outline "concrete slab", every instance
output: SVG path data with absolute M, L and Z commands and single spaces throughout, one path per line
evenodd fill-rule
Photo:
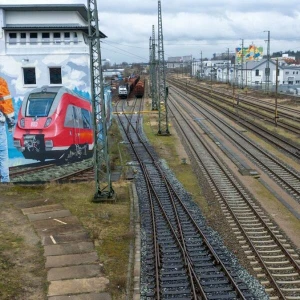
M 96 293 L 98 294 L 92 293 L 90 293 L 88 294 L 73 295 L 67 296 L 60 296 L 48 297 L 48 300 L 110 300 L 112 299 L 110 295 L 107 293 Z
M 63 295 L 76 294 L 96 292 L 101 292 L 105 289 L 109 282 L 110 281 L 106 278 L 102 277 L 96 277 L 98 278 L 79 279 L 75 279 L 59 281 L 54 281 L 50 282 L 48 293 L 48 296 L 56 296 Z
M 69 210 L 65 210 L 65 209 L 63 210 L 58 210 L 41 213 L 28 214 L 27 216 L 30 221 L 46 220 L 49 219 L 59 218 L 71 216 L 71 214 Z
M 60 210 L 64 209 L 64 208 L 61 204 L 57 204 L 45 205 L 45 203 L 41 204 L 43 205 L 31 207 L 29 208 L 25 208 L 21 209 L 22 213 L 25 215 L 31 214 L 42 213 L 51 211 Z
M 79 221 L 77 217 L 73 216 L 68 216 L 70 217 L 63 217 L 45 220 L 33 221 L 32 223 L 35 229 L 49 229 L 54 227 L 58 227 L 68 225 L 75 224 L 79 224 Z
M 45 228 L 37 229 L 36 231 L 38 235 L 42 238 L 46 236 L 56 235 L 61 234 L 66 234 L 78 232 L 85 232 L 85 230 L 79 222 L 75 224 L 69 224 L 62 226 L 51 228 Z
M 91 242 L 74 242 L 76 243 L 71 243 L 60 245 L 54 245 L 44 246 L 44 255 L 47 256 L 52 256 L 63 255 L 72 254 L 89 253 L 93 251 L 94 249 L 94 244 Z
M 79 254 L 75 254 L 56 256 L 47 256 L 46 259 L 45 267 L 47 268 L 51 268 L 69 266 L 82 265 L 89 264 L 93 264 L 98 262 L 98 257 L 96 252 L 93 252 L 89 253 Z
M 51 236 L 46 236 L 42 237 L 42 245 L 46 245 L 63 244 L 73 242 L 82 242 L 86 241 L 86 242 L 91 240 L 89 234 L 86 232 L 69 232 L 71 233 L 61 234 L 56 234 L 50 237 Z
M 16 207 L 21 209 L 34 207 L 38 206 L 49 205 L 54 204 L 54 201 L 49 199 L 40 200 L 28 200 L 17 202 L 13 205 Z
M 102 275 L 101 270 L 99 264 L 94 264 L 96 265 L 86 265 L 74 266 L 58 268 L 53 268 L 48 271 L 47 276 L 47 280 L 50 281 L 54 281 L 66 279 L 76 279 L 85 278 L 98 277 Z

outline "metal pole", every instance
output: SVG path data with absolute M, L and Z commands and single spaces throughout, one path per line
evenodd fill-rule
M 276 85 L 275 100 L 275 125 L 277 128 L 278 113 L 277 109 L 277 105 L 278 89 L 278 59 L 277 57 L 276 64 L 276 70 L 275 75 Z
M 244 56 L 243 50 L 244 48 L 244 39 L 242 39 L 242 43 L 241 56 L 241 89 L 243 89 L 243 72 Z
M 200 69 L 201 67 L 200 77 L 202 80 L 202 71 L 203 73 L 202 67 L 203 63 L 202 62 L 202 50 L 201 52 L 201 62 Z
M 270 68 L 269 64 L 270 60 L 270 31 L 263 31 L 268 33 L 267 46 L 267 60 L 265 72 L 266 86 L 267 92 L 269 92 L 270 73 Z
M 227 84 L 229 84 L 229 48 L 227 48 L 228 52 L 228 56 L 227 67 Z

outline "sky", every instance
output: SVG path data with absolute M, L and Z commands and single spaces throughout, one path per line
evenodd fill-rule
M 240 0 L 161 0 L 164 47 L 164 56 L 166 60 L 170 57 L 192 55 L 194 59 L 199 59 L 201 50 L 203 58 L 211 58 L 214 53 L 227 53 L 227 49 L 233 52 L 236 47 L 240 47 L 243 39 L 245 47 L 253 44 L 263 47 L 266 54 L 268 31 L 270 31 L 270 52 L 291 50 L 300 52 L 300 0 L 285 1 L 281 0 L 262 0 L 258 1 Z M 108 59 L 112 64 L 126 62 L 130 63 L 149 62 L 149 39 L 152 34 L 152 25 L 154 25 L 156 38 L 158 31 L 158 0 L 119 0 L 105 1 L 97 1 L 99 16 L 99 29 L 108 37 L 101 42 L 101 51 L 102 59 Z M 48 4 L 49 0 L 14 0 L 12 4 Z M 63 0 L 64 4 L 78 3 L 87 5 L 87 0 Z M 0 5 L 11 4 L 13 0 L 0 0 Z M 51 0 L 51 4 L 60 4 L 62 0 Z

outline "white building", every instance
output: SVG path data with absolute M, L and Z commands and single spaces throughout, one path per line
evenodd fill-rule
M 65 86 L 85 98 L 90 99 L 90 61 L 89 48 L 87 36 L 88 32 L 88 12 L 86 6 L 82 4 L 48 4 L 46 5 L 0 5 L 0 76 L 7 81 L 13 100 L 15 110 L 17 115 L 25 94 L 36 88 L 44 86 Z M 110 86 L 106 86 L 104 92 L 106 107 L 111 107 L 111 95 Z M 18 154 L 22 158 L 22 153 L 15 154 L 12 137 L 8 141 L 10 157 L 16 158 Z M 100 32 L 100 37 L 105 38 L 104 34 Z
M 34 88 L 45 85 L 58 86 L 62 85 L 78 92 L 82 92 L 83 97 L 89 95 L 90 87 L 90 78 L 89 63 L 90 59 L 88 42 L 87 38 L 88 28 L 88 21 L 87 8 L 82 4 L 68 4 L 54 5 L 50 4 L 48 5 L 0 5 L 0 68 L 1 76 L 7 80 L 11 93 L 15 99 L 23 99 L 24 94 Z M 105 36 L 102 32 L 100 37 L 104 38 Z

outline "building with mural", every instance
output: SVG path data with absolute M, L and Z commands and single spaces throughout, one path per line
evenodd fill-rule
M 83 98 L 90 100 L 90 70 L 89 66 L 90 60 L 88 40 L 88 14 L 86 6 L 82 4 L 68 4 L 54 5 L 0 5 L 0 76 L 6 80 L 12 96 L 16 114 L 18 114 L 23 101 L 32 90 L 46 86 L 50 88 L 66 88 Z M 9 151 L 10 159 L 22 158 L 22 154 L 13 147 L 13 136 L 8 133 Z M 110 88 L 108 85 L 105 89 L 105 98 L 108 102 L 107 106 L 110 107 Z M 101 38 L 106 38 L 104 34 L 100 32 Z
M 237 64 L 241 64 L 242 62 L 242 56 L 244 62 L 251 61 L 258 61 L 262 59 L 263 57 L 263 47 L 258 47 L 252 44 L 248 47 L 244 47 L 243 50 L 241 47 L 237 47 L 235 52 L 236 52 L 235 58 L 236 57 L 235 63 Z

